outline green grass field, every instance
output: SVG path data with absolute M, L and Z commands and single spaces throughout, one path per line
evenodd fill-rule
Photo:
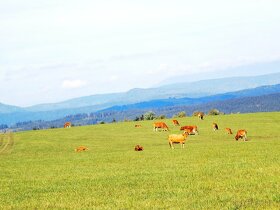
M 200 133 L 195 136 L 189 136 L 184 149 L 176 144 L 174 151 L 168 147 L 167 135 L 173 133 L 180 134 L 179 128 L 173 126 L 170 119 L 163 120 L 172 128 L 170 132 L 153 132 L 152 127 L 152 121 L 136 122 L 141 124 L 143 128 L 134 128 L 135 122 L 128 122 L 61 129 L 21 132 L 10 135 L 0 134 L 0 209 L 280 209 L 280 113 L 239 114 L 219 116 L 206 116 L 203 122 L 194 117 L 179 118 L 180 125 L 197 125 Z M 236 130 L 245 128 L 248 132 L 248 141 L 235 141 L 234 137 Z M 91 150 L 77 153 L 73 150 L 80 145 L 86 146 Z M 135 152 L 134 147 L 137 143 L 144 147 L 144 152 Z M 215 121 L 219 126 L 220 130 L 213 132 L 211 125 Z M 233 136 L 226 134 L 224 127 L 230 127 L 234 132 Z

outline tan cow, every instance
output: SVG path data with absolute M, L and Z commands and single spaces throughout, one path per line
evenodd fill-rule
M 174 126 L 180 126 L 179 122 L 177 121 L 179 120 L 175 120 L 173 119 L 172 121 Z
M 173 134 L 169 135 L 168 140 L 170 147 L 170 148 L 174 149 L 173 143 L 174 145 L 174 143 L 177 144 L 181 144 L 181 148 L 184 148 L 185 142 L 188 135 L 188 134 L 189 133 L 185 132 L 182 134 Z
M 165 124 L 167 123 L 161 122 L 155 122 L 153 125 L 154 131 L 158 131 L 158 129 L 160 129 L 164 131 L 169 131 L 169 129 L 167 125 Z
M 142 127 L 140 124 L 136 124 L 135 127 L 138 128 Z
M 242 138 L 245 142 L 247 139 L 247 131 L 243 129 L 242 130 L 238 130 L 236 135 L 235 138 L 238 142 L 239 138 Z

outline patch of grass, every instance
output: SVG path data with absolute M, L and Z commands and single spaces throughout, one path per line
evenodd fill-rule
M 128 122 L 78 127 L 67 129 L 56 129 L 22 132 L 14 134 L 15 144 L 11 153 L 2 154 L 0 164 L 0 209 L 102 209 L 250 209 L 279 209 L 280 183 L 280 162 L 279 158 L 280 144 L 280 113 L 258 113 L 247 114 L 216 116 L 206 116 L 203 121 L 193 117 L 178 118 L 179 123 L 183 125 L 197 125 L 200 133 L 196 136 L 192 135 L 188 137 L 185 149 L 181 149 L 180 145 L 176 145 L 174 150 L 169 148 L 167 137 L 170 133 L 180 133 L 179 128 L 172 126 L 171 118 L 163 120 L 170 126 L 171 132 L 153 132 L 152 127 L 152 121 L 136 122 L 141 124 L 143 128 L 134 128 L 134 122 Z M 249 142 L 235 141 L 234 136 L 238 129 L 247 129 Z M 89 151 L 77 153 L 73 150 L 80 145 L 88 147 Z M 144 146 L 144 151 L 136 152 L 133 147 L 137 144 Z M 220 130 L 214 132 L 211 125 L 215 121 L 219 126 Z M 223 128 L 231 127 L 234 134 L 229 136 Z

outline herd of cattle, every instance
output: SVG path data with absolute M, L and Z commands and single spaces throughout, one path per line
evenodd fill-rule
M 185 125 L 187 126 L 182 126 L 181 125 L 180 130 L 184 132 L 181 134 L 171 134 L 168 136 L 168 140 L 170 148 L 174 149 L 173 143 L 174 144 L 181 144 L 181 148 L 184 148 L 184 145 L 188 135 L 197 135 L 199 134 L 197 125 Z M 153 125 L 153 130 L 156 131 L 169 131 L 169 127 L 167 126 L 165 122 L 154 122 Z M 238 130 L 235 136 L 235 140 L 244 139 L 242 140 L 247 141 L 247 131 L 243 129 L 242 130 Z M 88 148 L 83 146 L 80 146 L 74 150 L 77 152 L 88 150 Z M 136 145 L 134 149 L 136 150 L 134 151 L 142 151 L 144 150 L 142 146 L 138 145 Z M 212 125 L 213 131 L 219 130 L 218 124 L 217 123 L 213 123 Z M 178 120 L 173 119 L 172 122 L 174 126 L 180 126 Z M 197 115 L 200 120 L 203 120 L 204 116 L 204 114 L 200 112 Z M 72 127 L 70 122 L 66 122 L 64 126 L 64 128 Z M 229 128 L 225 128 L 225 131 L 229 134 L 233 134 L 232 130 Z M 137 124 L 136 123 L 135 128 L 139 128 L 142 127 L 141 124 Z
M 199 128 L 195 125 L 188 125 L 186 126 L 181 126 L 180 129 L 181 130 L 183 131 L 183 134 L 171 134 L 168 136 L 168 140 L 170 147 L 170 148 L 174 149 L 173 144 L 181 144 L 181 147 L 184 148 L 184 145 L 188 135 L 194 135 L 199 134 L 198 129 Z M 165 122 L 155 122 L 153 125 L 153 130 L 155 131 L 159 131 L 159 129 L 162 131 L 169 131 L 169 129 Z M 247 139 L 247 131 L 243 129 L 242 130 L 238 130 L 235 136 L 235 139 L 238 141 L 240 138 L 244 140 L 245 142 Z M 213 131 L 215 131 L 219 129 L 219 128 L 216 122 L 212 124 Z M 178 120 L 172 120 L 174 126 L 180 126 Z M 231 129 L 229 128 L 225 128 L 226 132 L 229 134 L 233 134 Z M 197 116 L 202 120 L 204 115 L 203 115 L 199 113 Z M 135 125 L 135 127 L 140 127 L 140 125 Z

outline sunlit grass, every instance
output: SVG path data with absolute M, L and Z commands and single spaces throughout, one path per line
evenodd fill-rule
M 14 134 L 15 142 L 10 153 L 0 154 L 0 209 L 89 209 L 93 208 L 100 209 L 237 209 L 280 209 L 280 201 L 280 113 L 258 113 L 251 114 L 216 116 L 206 116 L 205 120 L 201 121 L 193 117 L 179 118 L 179 122 L 183 125 L 197 125 L 200 133 L 198 136 L 189 136 L 184 150 L 177 144 L 174 150 L 169 148 L 167 137 L 169 133 L 181 133 L 178 127 L 172 126 L 171 119 L 164 120 L 171 127 L 171 132 L 153 132 L 151 121 L 140 122 L 143 128 L 134 128 L 134 122 L 129 122 L 60 129 L 22 132 Z M 249 142 L 234 141 L 234 136 L 237 129 L 247 129 Z M 75 154 L 74 149 L 81 145 L 86 146 L 91 150 Z M 135 152 L 134 147 L 137 143 L 144 147 L 144 152 Z M 214 121 L 219 125 L 220 130 L 214 132 L 211 126 Z M 230 127 L 234 131 L 233 135 L 229 135 L 225 132 L 224 127 Z

